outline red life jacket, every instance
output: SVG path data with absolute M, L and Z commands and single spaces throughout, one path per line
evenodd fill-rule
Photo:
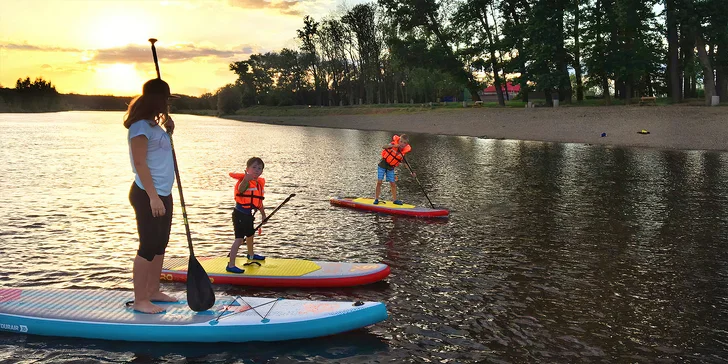
M 264 189 L 265 179 L 261 177 L 250 181 L 247 189 L 241 193 L 239 189 L 240 185 L 245 177 L 245 173 L 238 173 L 230 172 L 229 175 L 233 178 L 237 179 L 238 181 L 235 185 L 235 201 L 244 208 L 249 208 L 257 210 L 261 208 L 264 198 Z
M 401 151 L 399 147 L 394 147 L 383 150 L 381 154 L 382 157 L 390 166 L 395 167 L 399 165 L 403 159 L 405 154 L 411 151 L 411 147 L 408 143 Z M 400 135 L 394 135 L 392 140 L 392 144 L 398 145 L 400 141 Z

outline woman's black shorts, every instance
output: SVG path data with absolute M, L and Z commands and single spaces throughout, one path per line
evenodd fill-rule
M 139 246 L 137 254 L 148 261 L 152 261 L 155 255 L 163 255 L 168 244 L 171 227 L 173 207 L 173 202 L 172 195 L 164 196 L 159 196 L 163 203 L 166 211 L 164 216 L 157 217 L 153 217 L 150 205 L 150 201 L 146 191 L 142 189 L 133 181 L 129 196 L 129 200 L 135 211 L 139 238 Z

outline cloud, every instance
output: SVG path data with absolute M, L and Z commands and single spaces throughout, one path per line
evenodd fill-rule
M 287 15 L 293 15 L 298 16 L 303 15 L 301 11 L 293 8 L 298 4 L 300 0 L 287 1 L 283 0 L 274 2 L 263 0 L 227 0 L 230 6 L 251 9 L 272 9 L 280 11 L 280 13 Z
M 233 50 L 222 50 L 206 47 L 197 47 L 188 43 L 187 45 L 179 45 L 172 47 L 168 47 L 161 49 L 157 48 L 157 53 L 160 59 L 173 62 L 178 61 L 186 61 L 198 58 L 205 58 L 210 57 L 227 59 L 246 54 L 247 49 Z M 148 62 L 151 51 L 149 46 L 133 45 L 126 45 L 128 46 L 97 50 L 90 62 L 99 63 L 133 63 Z
M 151 51 L 149 46 L 143 45 L 128 45 L 121 47 L 93 50 L 87 50 L 50 46 L 39 46 L 27 44 L 7 43 L 0 43 L 0 48 L 11 50 L 17 50 L 49 52 L 83 53 L 82 63 L 89 63 L 93 64 L 106 63 L 143 63 L 149 61 Z M 200 58 L 216 58 L 228 60 L 237 59 L 253 53 L 254 47 L 250 45 L 240 45 L 231 49 L 219 49 L 208 47 L 198 47 L 192 44 L 181 44 L 156 50 L 161 60 L 172 62 L 180 62 Z
M 0 47 L 8 50 L 29 51 L 59 52 L 81 52 L 81 50 L 73 48 L 62 47 L 50 46 L 40 46 L 32 45 L 25 43 L 21 44 L 15 43 L 0 43 Z

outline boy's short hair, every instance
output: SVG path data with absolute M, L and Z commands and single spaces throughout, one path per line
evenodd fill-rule
M 255 163 L 260 163 L 263 168 L 265 167 L 265 165 L 261 158 L 257 157 L 251 157 L 248 161 L 247 160 L 246 167 L 250 167 Z
M 400 136 L 400 140 L 405 142 L 409 144 L 409 139 L 407 134 L 401 134 Z

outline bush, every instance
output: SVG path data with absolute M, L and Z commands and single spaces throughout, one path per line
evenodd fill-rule
M 294 105 L 294 103 L 293 99 L 287 97 L 283 97 L 278 103 L 278 106 L 290 106 Z
M 220 90 L 218 97 L 217 103 L 218 115 L 233 114 L 242 107 L 243 103 L 243 98 L 241 93 L 236 86 L 227 86 Z
M 267 106 L 275 106 L 278 104 L 278 100 L 277 99 L 274 95 L 270 94 L 266 95 L 265 95 L 263 99 L 264 99 L 263 103 Z

